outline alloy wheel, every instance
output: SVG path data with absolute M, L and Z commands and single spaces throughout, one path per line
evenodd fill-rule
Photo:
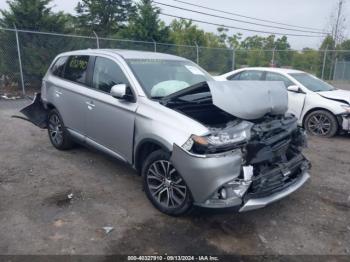
M 324 136 L 328 134 L 330 132 L 331 128 L 331 121 L 326 115 L 319 113 L 320 114 L 316 114 L 311 117 L 308 122 L 308 130 L 312 133 L 316 135 L 320 135 Z
M 50 137 L 53 143 L 58 146 L 63 143 L 63 129 L 62 124 L 58 115 L 56 114 L 52 114 L 49 119 L 49 125 L 48 125 Z
M 187 187 L 184 181 L 178 174 L 176 170 L 170 162 L 166 160 L 157 160 L 150 165 L 147 174 L 147 185 L 153 198 L 161 205 L 167 208 L 176 208 L 181 206 L 185 201 L 187 197 L 188 192 Z

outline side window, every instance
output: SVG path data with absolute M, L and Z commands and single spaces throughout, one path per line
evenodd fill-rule
M 240 80 L 257 81 L 262 79 L 263 71 L 258 71 L 250 70 L 246 70 L 248 71 L 244 71 L 240 74 L 239 79 Z
M 271 72 L 267 72 L 266 77 L 266 81 L 280 81 L 284 82 L 286 88 L 294 84 L 293 83 L 293 82 L 286 77 L 280 74 Z
M 241 73 L 237 73 L 232 75 L 228 77 L 227 76 L 227 80 L 239 80 L 240 78 Z
M 93 78 L 93 88 L 100 90 L 104 92 L 109 93 L 112 87 L 117 84 L 128 84 L 128 81 L 126 77 L 120 67 L 113 61 L 109 59 L 101 57 L 97 57 L 95 63 Z
M 83 84 L 86 84 L 87 68 L 88 68 L 89 56 L 70 56 L 65 67 L 64 78 L 69 80 L 72 81 Z
M 68 58 L 69 57 L 62 57 L 58 58 L 56 62 L 54 64 L 51 69 L 51 71 L 53 75 L 61 77 L 64 69 L 65 64 Z

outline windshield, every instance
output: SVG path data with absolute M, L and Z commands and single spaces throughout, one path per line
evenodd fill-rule
M 152 98 L 161 98 L 181 90 L 198 83 L 206 81 L 212 81 L 211 76 L 193 63 L 188 61 L 172 60 L 129 59 L 127 62 L 147 95 Z
M 289 75 L 296 79 L 299 82 L 307 88 L 312 91 L 317 92 L 327 91 L 331 91 L 335 89 L 334 87 L 319 79 L 309 74 L 305 73 L 290 73 Z

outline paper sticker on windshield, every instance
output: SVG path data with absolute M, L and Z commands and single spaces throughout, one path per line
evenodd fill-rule
M 184 66 L 193 74 L 198 75 L 204 75 L 204 73 L 197 68 L 193 66 L 187 65 Z

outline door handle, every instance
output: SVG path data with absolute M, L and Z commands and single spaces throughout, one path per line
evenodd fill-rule
M 62 92 L 56 90 L 56 92 L 55 90 L 56 97 L 60 97 L 61 94 L 62 96 Z
M 94 103 L 91 101 L 87 101 L 86 104 L 88 105 L 88 109 L 91 110 L 95 107 Z

